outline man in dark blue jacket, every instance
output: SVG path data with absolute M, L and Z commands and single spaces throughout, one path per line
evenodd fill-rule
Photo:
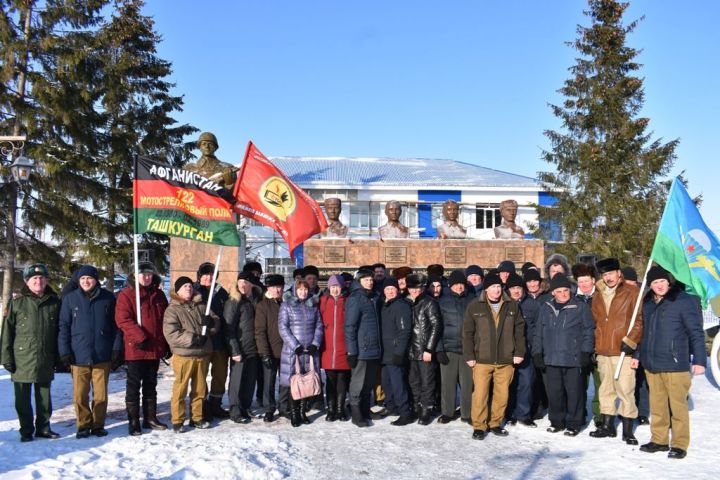
M 466 423 L 470 423 L 473 384 L 472 371 L 463 359 L 462 341 L 463 323 L 465 312 L 468 306 L 476 296 L 474 292 L 469 294 L 467 289 L 465 272 L 461 270 L 454 270 L 449 277 L 449 291 L 441 297 L 439 301 L 442 323 L 442 334 L 436 348 L 436 358 L 440 364 L 441 378 L 441 415 L 438 419 L 438 423 L 445 424 L 454 419 L 456 403 L 456 390 L 459 382 L 461 393 L 461 417 Z
M 385 409 L 398 414 L 399 418 L 391 423 L 396 426 L 405 426 L 413 421 L 410 409 L 406 382 L 407 368 L 407 354 L 411 334 L 412 312 L 409 302 L 399 295 L 399 288 L 397 280 L 391 277 L 386 277 L 383 283 L 384 302 L 381 309 L 383 354 L 382 361 L 382 384 L 385 395 Z
M 594 333 L 595 325 L 590 309 L 571 294 L 571 283 L 563 273 L 557 273 L 551 281 L 549 291 L 553 298 L 541 304 L 534 332 L 532 347 L 534 365 L 544 370 L 549 404 L 549 419 L 551 424 L 547 432 L 554 433 L 564 430 L 566 436 L 577 436 L 584 422 L 584 386 L 581 369 L 589 366 L 594 348 Z
M 373 290 L 373 272 L 368 269 L 360 269 L 351 288 L 351 292 L 345 304 L 345 335 L 348 363 L 352 370 L 349 392 L 352 416 L 352 422 L 359 427 L 366 427 L 370 425 L 370 393 L 375 384 L 376 376 L 381 357 L 381 344 L 379 310 L 379 299 Z
M 639 450 L 650 453 L 669 450 L 668 457 L 678 459 L 685 458 L 690 441 L 689 415 L 687 398 L 691 383 L 691 375 L 700 375 L 704 373 L 707 361 L 699 302 L 676 285 L 671 284 L 669 272 L 655 265 L 647 273 L 647 283 L 651 289 L 646 296 L 643 310 L 644 328 L 639 350 L 639 362 L 644 366 L 649 388 L 651 420 L 651 441 L 641 446 Z M 634 359 L 633 368 L 639 363 Z M 673 436 L 670 442 L 670 429 Z
M 79 281 L 79 288 L 69 293 L 63 298 L 59 320 L 58 350 L 62 363 L 71 368 L 73 384 L 73 398 L 77 419 L 77 438 L 88 438 L 91 434 L 100 437 L 109 434 L 104 428 L 108 401 L 108 382 L 110 369 L 115 369 L 122 363 L 122 338 L 114 320 L 115 298 L 112 293 L 99 286 L 97 269 L 93 266 L 85 265 L 80 268 L 77 274 Z M 92 409 L 89 402 L 89 393 L 91 385 L 93 393 Z

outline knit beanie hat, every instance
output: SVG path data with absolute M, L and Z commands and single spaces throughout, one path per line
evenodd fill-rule
M 189 277 L 185 276 L 181 276 L 175 281 L 174 286 L 174 291 L 177 292 L 179 291 L 181 287 L 188 283 L 192 284 L 194 282 Z

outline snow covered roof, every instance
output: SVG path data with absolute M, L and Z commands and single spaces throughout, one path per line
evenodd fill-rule
M 444 159 L 413 159 L 342 157 L 271 157 L 271 161 L 293 181 L 303 188 L 323 186 L 354 187 L 387 187 L 391 186 L 414 187 L 455 187 L 472 188 L 495 187 L 527 188 L 541 190 L 540 186 L 534 178 L 523 176 L 468 163 Z

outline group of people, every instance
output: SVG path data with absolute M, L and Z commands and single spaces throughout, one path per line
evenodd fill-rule
M 183 276 L 174 282 L 168 303 L 156 268 L 149 261 L 139 264 L 138 293 L 133 279 L 116 297 L 100 286 L 97 268 L 85 264 L 78 270 L 60 298 L 48 285 L 48 269 L 42 264 L 29 265 L 22 274 L 26 285 L 12 302 L 2 332 L 1 362 L 13 378 L 21 441 L 59 437 L 50 427 L 51 404 L 50 385 L 57 367 L 71 369 L 78 438 L 105 435 L 108 374 L 125 363 L 127 370 L 126 402 L 129 434 L 140 435 L 144 429 L 167 430 L 157 416 L 157 377 L 160 361 L 168 359 L 175 375 L 170 403 L 172 430 L 181 434 L 190 426 L 207 429 L 212 418 L 228 418 L 237 423 L 251 423 L 253 399 L 262 407 L 264 422 L 274 422 L 277 414 L 289 418 L 293 428 L 310 422 L 309 409 L 326 409 L 326 421 L 350 421 L 358 427 L 368 427 L 376 419 L 395 415 L 392 425 L 448 423 L 459 418 L 472 426 L 472 439 L 483 440 L 487 435 L 508 436 L 508 424 L 535 428 L 547 409 L 551 433 L 578 436 L 590 415 L 585 409 L 590 382 L 594 383 L 592 438 L 616 437 L 619 415 L 623 441 L 635 446 L 634 425 L 650 423 L 651 440 L 639 448 L 646 452 L 668 452 L 670 458 L 684 458 L 690 442 L 687 397 L 692 376 L 704 373 L 706 355 L 699 302 L 658 265 L 647 271 L 648 292 L 640 292 L 635 272 L 612 258 L 569 266 L 566 257 L 555 253 L 541 268 L 526 262 L 518 273 L 515 263 L 506 260 L 487 272 L 475 264 L 446 274 L 442 265 L 431 265 L 423 273 L 404 266 L 388 272 L 383 264 L 363 266 L 354 273 L 332 275 L 321 289 L 319 269 L 311 265 L 297 270 L 288 289 L 283 276 L 263 273 L 259 262 L 248 262 L 229 291 L 211 281 L 216 267 L 209 262 L 199 266 L 196 280 Z M 294 374 L 323 368 L 325 395 L 294 399 L 289 388 Z M 221 407 L 227 384 L 229 411 Z M 190 422 L 185 424 L 189 388 Z M 34 389 L 36 415 L 30 401 Z M 136 297 L 141 301 L 138 320 Z M 634 307 L 644 293 L 638 312 Z

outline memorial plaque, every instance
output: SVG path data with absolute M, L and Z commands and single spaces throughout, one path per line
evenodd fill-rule
M 385 247 L 384 251 L 385 261 L 387 263 L 407 263 L 407 247 Z
M 517 264 L 521 264 L 525 262 L 525 249 L 522 247 L 505 247 L 505 259 L 509 260 Z
M 456 264 L 467 265 L 467 260 L 466 247 L 445 247 L 445 264 Z
M 339 246 L 329 246 L 324 248 L 324 258 L 325 262 L 330 263 L 345 263 L 346 257 L 345 247 Z

